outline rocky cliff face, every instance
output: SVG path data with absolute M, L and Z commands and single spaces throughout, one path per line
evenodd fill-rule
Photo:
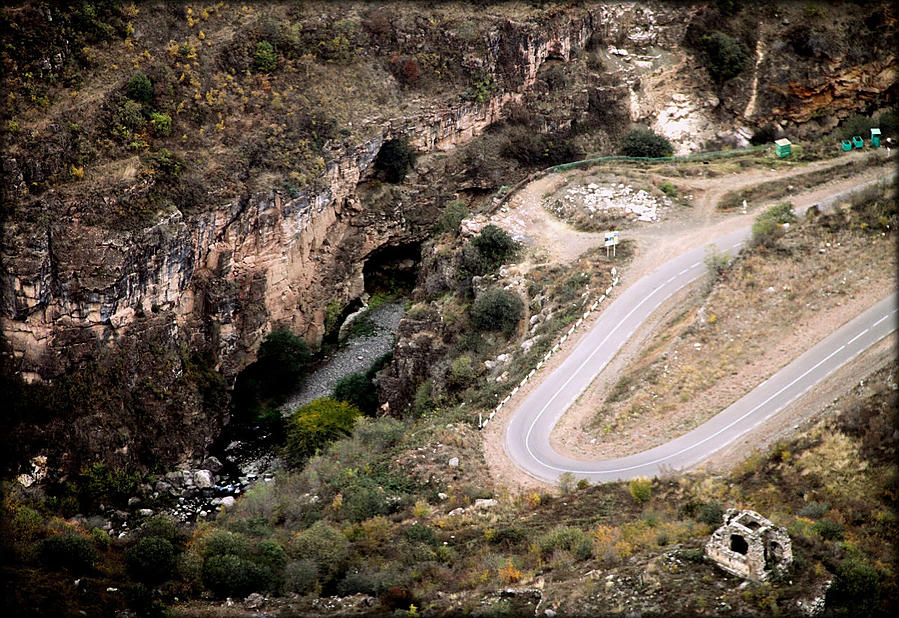
M 192 373 L 189 352 L 202 349 L 212 368 L 229 380 L 252 360 L 261 338 L 275 327 L 289 328 L 316 345 L 323 335 L 326 306 L 336 301 L 342 305 L 362 293 L 364 260 L 380 247 L 420 240 L 427 236 L 439 202 L 454 191 L 455 172 L 439 154 L 472 141 L 501 118 L 510 104 L 524 102 L 546 60 L 567 62 L 593 38 L 604 50 L 628 48 L 642 52 L 657 48 L 677 50 L 695 10 L 616 4 L 583 11 L 558 10 L 526 23 L 503 20 L 487 34 L 485 55 L 465 60 L 494 78 L 495 88 L 482 103 L 456 97 L 447 105 L 417 103 L 406 117 L 362 120 L 364 142 L 337 147 L 327 155 L 324 175 L 292 195 L 280 191 L 256 192 L 219 204 L 207 203 L 196 209 L 181 209 L 177 203 L 158 215 L 151 225 L 128 231 L 99 224 L 91 212 L 122 207 L 110 198 L 76 201 L 58 197 L 53 190 L 30 196 L 27 182 L 64 174 L 65 158 L 4 157 L 4 194 L 12 203 L 2 231 L 3 295 L 0 322 L 5 341 L 3 353 L 11 372 L 30 382 L 51 384 L 96 358 L 129 354 L 130 389 L 157 386 L 156 401 L 174 400 L 151 409 L 163 419 L 157 425 L 178 436 L 153 456 L 169 462 L 201 451 L 221 423 L 224 403 L 205 409 L 201 387 L 194 385 L 178 395 L 168 391 Z M 847 84 L 861 80 L 874 93 L 886 88 L 896 61 L 891 57 L 860 64 L 847 61 L 832 70 L 842 78 L 790 84 L 779 78 L 777 86 L 827 106 L 845 109 Z M 74 415 L 104 427 L 102 440 L 87 429 L 66 447 L 108 458 L 118 452 L 123 462 L 144 457 L 128 445 L 142 440 L 138 421 L 126 431 L 109 411 L 91 411 L 76 405 Z M 405 135 L 424 155 L 406 183 L 392 188 L 372 180 L 372 164 L 385 140 Z M 612 90 L 639 89 L 639 79 L 625 80 L 627 71 L 609 67 L 606 81 Z M 660 87 L 652 104 L 641 104 L 633 118 L 645 119 L 660 111 L 668 91 Z M 760 118 L 777 112 L 777 100 L 759 97 Z M 587 107 L 590 93 L 573 93 L 572 99 Z M 65 435 L 66 423 L 58 420 L 56 437 Z M 800 122 L 809 115 L 798 110 L 789 117 Z M 705 91 L 697 99 L 710 101 Z
M 402 134 L 421 151 L 447 150 L 474 138 L 499 119 L 506 104 L 519 99 L 532 84 L 540 64 L 550 55 L 566 61 L 572 46 L 582 46 L 591 31 L 589 16 L 575 20 L 562 20 L 545 28 L 507 22 L 490 39 L 484 67 L 503 77 L 503 89 L 484 103 L 465 102 L 383 122 L 377 135 L 365 143 L 333 153 L 324 175 L 294 198 L 277 191 L 253 195 L 188 216 L 176 208 L 160 216 L 153 225 L 133 231 L 116 230 L 87 222 L 83 209 L 111 205 L 59 203 L 52 191 L 39 196 L 27 196 L 20 171 L 30 163 L 7 158 L 3 164 L 20 204 L 3 229 L 4 297 L 0 321 L 13 371 L 29 382 L 53 381 L 76 366 L 96 357 L 100 350 L 124 350 L 122 343 L 162 329 L 154 344 L 170 350 L 204 348 L 212 350 L 216 370 L 232 377 L 252 360 L 260 339 L 276 326 L 302 334 L 313 346 L 322 339 L 326 306 L 334 301 L 345 303 L 363 292 L 363 266 L 370 253 L 383 246 L 423 239 L 436 215 L 431 185 L 444 170 L 426 161 L 410 186 L 392 189 L 367 182 L 377 153 L 385 140 Z M 203 448 L 220 423 L 222 410 L 212 410 L 205 415 L 194 409 L 193 440 L 177 440 L 184 453 L 165 453 L 164 459 L 181 458 Z M 108 454 L 141 437 L 128 430 L 117 440 L 85 441 L 79 446 Z M 147 356 L 132 364 L 135 374 L 152 375 L 153 359 Z M 115 418 L 100 415 L 91 417 L 115 435 Z M 176 378 L 186 367 L 173 365 L 170 372 Z M 182 401 L 185 408 L 198 407 L 198 401 Z M 178 423 L 163 423 L 178 432 Z

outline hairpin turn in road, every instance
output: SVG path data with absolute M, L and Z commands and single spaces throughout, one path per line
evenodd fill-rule
M 553 481 L 566 471 L 595 483 L 654 476 L 694 466 L 780 411 L 801 395 L 896 329 L 897 295 L 892 293 L 818 343 L 714 417 L 690 432 L 649 450 L 624 457 L 597 461 L 580 461 L 559 454 L 550 445 L 550 433 L 560 418 L 616 354 L 633 333 L 665 300 L 705 273 L 705 247 L 697 247 L 668 262 L 634 284 L 608 305 L 568 357 L 521 402 L 513 413 L 506 430 L 505 445 L 510 458 L 527 473 L 542 480 Z M 719 251 L 734 251 L 747 241 L 751 229 L 745 228 L 712 241 Z

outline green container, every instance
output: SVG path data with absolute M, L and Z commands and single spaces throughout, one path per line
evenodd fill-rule
M 791 143 L 787 138 L 783 138 L 775 141 L 775 153 L 778 158 L 784 158 L 790 156 L 791 152 Z
M 864 139 L 859 136 L 853 136 L 852 139 L 853 144 L 856 149 L 861 149 L 864 145 L 864 141 L 862 140 Z
M 879 128 L 870 128 L 871 136 L 872 147 L 878 148 L 880 145 L 881 132 Z
M 842 140 L 841 144 L 844 151 L 848 151 L 852 150 L 852 142 L 849 140 Z

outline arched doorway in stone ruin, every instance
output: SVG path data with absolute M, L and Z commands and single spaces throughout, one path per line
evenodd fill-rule
M 742 555 L 746 555 L 748 551 L 748 544 L 745 538 L 741 535 L 736 534 L 732 534 L 730 538 L 730 549 L 733 551 Z

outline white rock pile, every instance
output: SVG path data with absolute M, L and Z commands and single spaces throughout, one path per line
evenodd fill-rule
M 643 189 L 635 190 L 631 187 L 622 183 L 600 186 L 594 183 L 583 186 L 570 187 L 561 198 L 552 202 L 549 209 L 557 215 L 566 216 L 582 209 L 591 215 L 600 214 L 608 216 L 623 216 L 633 220 L 651 222 L 659 220 L 661 210 L 671 206 L 671 201 L 666 197 L 656 197 Z

